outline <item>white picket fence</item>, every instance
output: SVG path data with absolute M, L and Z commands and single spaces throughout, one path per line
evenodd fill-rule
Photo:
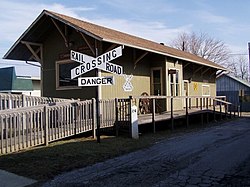
M 81 101 L 70 101 L 46 104 L 28 107 L 23 107 L 14 109 L 0 110 L 0 154 L 4 154 L 18 151 L 24 149 L 44 144 L 46 145 L 50 142 L 85 132 L 92 131 L 95 135 L 96 125 L 96 103 L 95 98 L 91 100 Z M 100 108 L 105 108 L 105 110 L 101 109 L 100 122 L 100 128 L 105 128 L 114 126 L 115 120 L 115 100 L 104 100 L 100 102 Z
M 41 97 L 29 96 L 17 94 L 10 94 L 0 93 L 0 110 L 12 109 L 16 108 L 32 106 L 36 106 L 38 105 L 52 103 L 57 102 L 70 101 L 70 99 L 55 98 L 47 97 Z

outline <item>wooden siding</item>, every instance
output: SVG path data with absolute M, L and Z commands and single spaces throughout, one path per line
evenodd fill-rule
M 216 83 L 217 91 L 240 91 L 238 90 L 242 89 L 246 91 L 250 91 L 250 87 L 249 87 L 245 85 L 240 82 L 239 82 L 232 78 L 225 75 L 220 76 L 222 77 L 217 78 Z
M 225 95 L 226 96 L 228 101 L 236 105 L 241 105 L 241 111 L 249 112 L 250 110 L 250 102 L 244 102 L 240 103 L 239 92 L 240 90 L 244 90 L 244 94 L 249 96 L 250 94 L 250 87 L 234 79 L 229 76 L 225 75 L 223 75 L 216 79 L 217 96 Z
M 53 29 L 50 33 L 44 43 L 44 61 L 42 75 L 42 81 L 43 91 L 42 95 L 44 96 L 53 97 L 72 98 L 76 99 L 80 98 L 81 99 L 90 99 L 95 97 L 97 87 L 78 87 L 74 89 L 57 89 L 56 86 L 56 62 L 62 60 L 69 60 L 69 56 L 70 52 L 68 48 L 65 45 L 65 43 L 62 37 L 56 29 Z M 81 37 L 81 35 L 73 30 L 70 30 L 71 36 L 73 39 L 74 37 L 76 42 L 74 48 L 82 47 L 86 46 L 86 44 Z M 91 77 L 96 75 L 94 70 L 87 73 L 83 76 L 89 76 Z M 83 53 L 91 55 L 91 51 L 88 49 Z M 60 55 L 64 55 L 67 57 L 60 57 Z M 70 68 L 68 71 L 70 72 Z

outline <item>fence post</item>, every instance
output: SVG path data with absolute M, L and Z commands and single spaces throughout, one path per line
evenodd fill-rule
M 171 101 L 170 105 L 171 103 L 171 129 L 174 130 L 174 124 L 173 111 L 173 97 L 171 97 L 170 101 Z
M 44 125 L 43 123 L 44 129 L 44 141 L 46 146 L 48 146 L 49 139 L 49 135 L 48 128 L 49 130 L 48 125 L 49 125 L 48 122 L 48 113 L 47 106 L 44 106 L 43 117 L 43 121 Z
M 22 107 L 26 107 L 27 105 L 26 101 L 26 97 L 23 93 L 22 96 Z
M 129 129 L 129 134 L 132 139 L 132 98 L 133 100 L 132 96 L 129 96 L 129 107 L 128 105 L 129 109 L 128 107 L 129 115 L 130 122 Z
M 152 117 L 153 129 L 153 133 L 155 133 L 156 132 L 155 127 L 155 98 L 153 98 L 152 101 L 152 108 L 153 106 L 152 110 L 153 108 L 152 113 Z
M 119 134 L 119 129 L 118 118 L 119 113 L 118 109 L 119 111 L 118 102 L 118 98 L 115 98 L 115 124 L 116 136 L 120 135 Z
M 94 98 L 92 98 L 92 132 L 93 130 L 92 135 L 95 140 L 96 136 L 96 124 L 97 120 L 96 107 L 96 99 Z

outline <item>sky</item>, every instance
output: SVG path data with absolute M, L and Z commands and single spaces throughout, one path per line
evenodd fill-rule
M 0 68 L 12 66 L 15 66 L 17 75 L 36 76 L 40 76 L 40 68 L 29 65 L 22 61 L 2 60 L 3 57 L 15 42 L 37 17 L 45 9 L 67 15 L 117 30 L 158 42 L 164 43 L 168 45 L 182 32 L 208 33 L 207 35 L 225 43 L 231 51 L 232 55 L 238 54 L 248 56 L 248 42 L 250 42 L 250 28 L 249 13 L 250 1 L 246 0 L 153 0 L 61 0 L 54 1 L 52 0 L 1 0 L 0 3 Z

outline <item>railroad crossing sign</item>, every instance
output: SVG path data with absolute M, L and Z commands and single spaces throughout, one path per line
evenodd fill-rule
M 96 58 L 71 50 L 71 55 L 70 53 L 71 60 L 81 63 L 81 65 L 71 69 L 71 79 L 73 79 L 92 70 L 97 68 L 104 71 L 119 75 L 122 75 L 123 73 L 123 68 L 122 66 L 111 63 L 109 62 L 111 61 L 121 56 L 122 56 L 122 47 L 120 46 L 97 57 Z
M 133 75 L 129 75 L 123 74 L 123 67 L 119 65 L 111 63 L 110 61 L 111 61 L 121 56 L 122 56 L 122 51 L 123 47 L 121 46 L 120 46 L 105 53 L 95 58 L 75 51 L 71 50 L 70 55 L 71 60 L 78 62 L 80 65 L 72 69 L 71 70 L 71 79 L 73 79 L 82 75 L 96 68 L 116 75 L 123 76 L 124 76 L 125 80 L 125 82 L 123 86 L 124 91 L 132 91 L 133 89 L 132 83 L 130 82 L 133 77 Z M 113 85 L 115 81 L 114 82 L 114 77 L 110 76 L 108 77 L 86 77 L 78 78 L 78 86 L 89 86 L 108 85 Z

